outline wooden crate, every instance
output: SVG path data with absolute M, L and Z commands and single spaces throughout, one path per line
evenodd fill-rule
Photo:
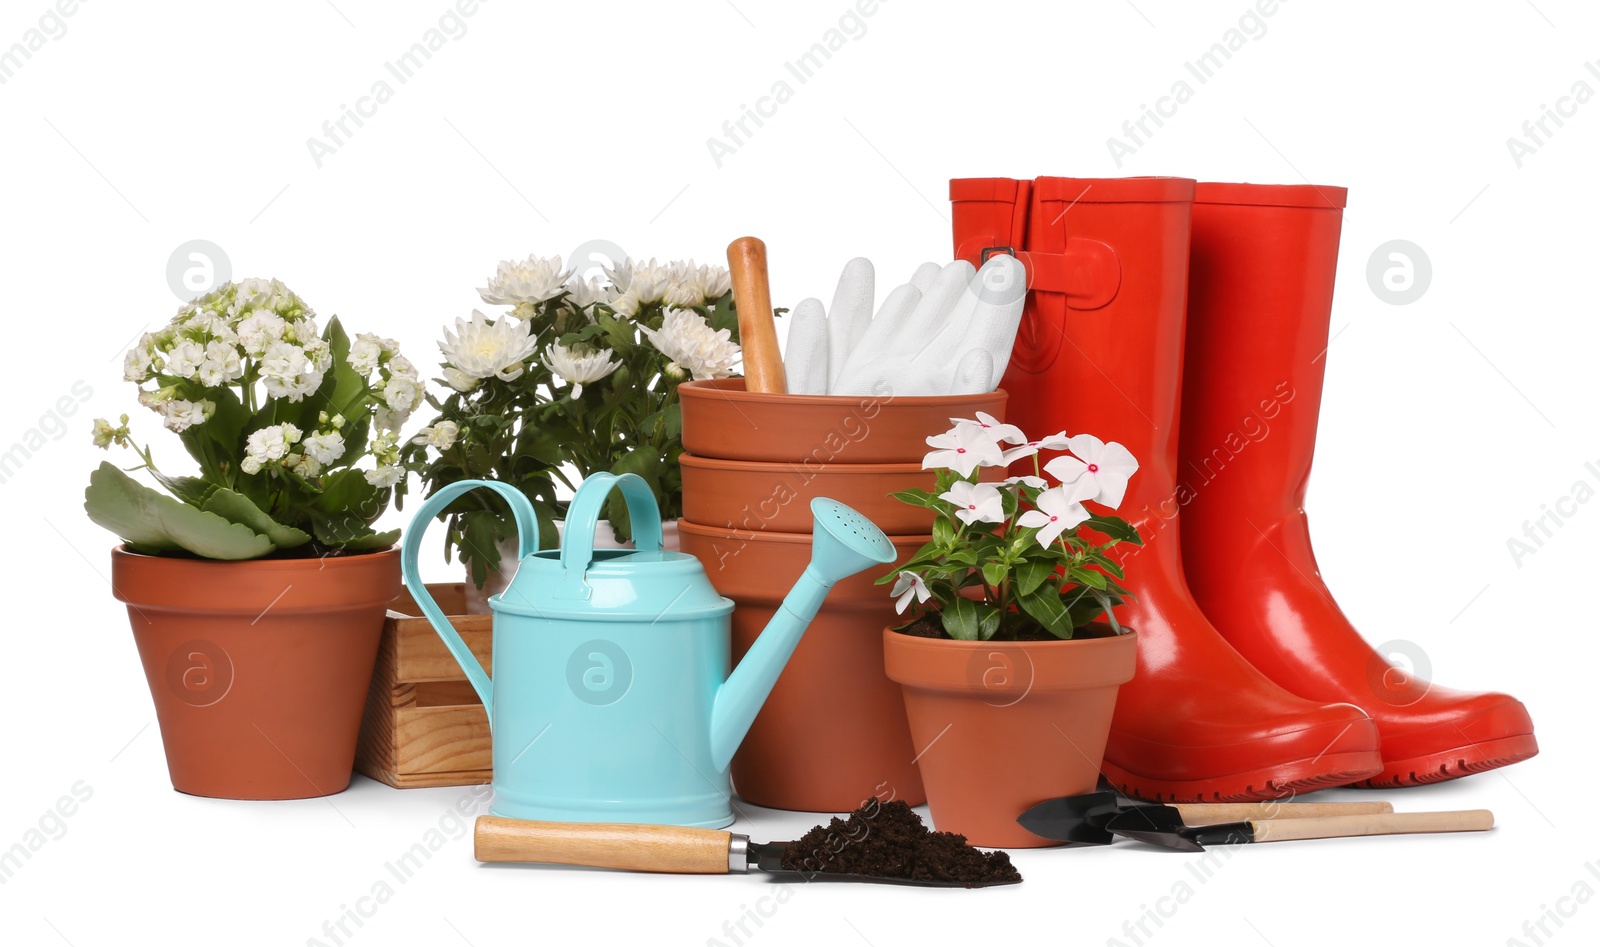
M 492 775 L 490 729 L 482 704 L 457 663 L 410 595 L 405 592 L 390 606 L 366 704 L 355 764 L 357 771 L 396 788 L 436 787 L 488 783 Z M 491 615 L 465 615 L 464 583 L 429 585 L 428 590 L 486 671 L 491 665 Z

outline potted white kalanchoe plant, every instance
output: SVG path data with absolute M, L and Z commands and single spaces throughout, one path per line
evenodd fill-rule
M 400 428 L 423 398 L 419 373 L 390 339 L 365 333 L 350 341 L 336 317 L 320 332 L 313 310 L 280 281 L 254 279 L 229 284 L 183 307 L 163 328 L 143 335 L 125 357 L 124 379 L 138 386 L 138 399 L 184 445 L 195 471 L 180 475 L 158 468 L 152 448 L 136 444 L 128 416 L 94 421 L 95 444 L 131 448 L 158 491 L 108 461 L 92 473 L 84 502 L 90 518 L 123 539 L 112 555 L 114 593 L 125 601 L 156 705 L 174 786 L 186 792 L 237 798 L 284 798 L 340 792 L 348 782 L 354 744 L 386 607 L 401 590 L 396 530 L 378 532 L 373 526 L 406 474 Z

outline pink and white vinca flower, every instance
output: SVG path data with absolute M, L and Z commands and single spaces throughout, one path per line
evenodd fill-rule
M 959 424 L 946 433 L 927 437 L 925 443 L 936 449 L 925 456 L 922 463 L 923 469 L 945 468 L 953 470 L 963 477 L 969 477 L 978 466 L 999 466 L 1003 464 L 1003 455 L 997 441 L 991 438 L 987 430 L 975 424 Z
M 1069 446 L 1069 440 L 1064 431 L 1036 440 L 1031 441 L 1024 439 L 1019 446 L 1011 448 L 1005 450 L 1003 456 L 1005 462 L 1009 464 L 1016 460 L 1038 454 L 1042 450 L 1066 450 Z
M 969 526 L 975 522 L 996 523 L 1004 522 L 1005 516 L 1001 493 L 997 486 L 991 483 L 973 483 L 969 481 L 956 481 L 950 490 L 938 497 L 956 506 L 955 515 Z
M 896 613 L 903 613 L 914 597 L 919 604 L 924 603 L 931 597 L 931 593 L 924 581 L 918 574 L 908 571 L 902 571 L 898 574 L 890 595 L 896 598 Z
M 1089 519 L 1090 514 L 1080 501 L 1082 497 L 1070 486 L 1063 485 L 1048 489 L 1040 493 L 1035 502 L 1037 509 L 1024 512 L 1017 520 L 1019 526 L 1038 529 L 1036 537 L 1041 546 L 1048 546 L 1055 542 L 1063 531 L 1074 528 Z
M 1090 500 L 1115 508 L 1122 502 L 1129 479 L 1138 469 L 1137 460 L 1127 448 L 1116 442 L 1104 442 L 1089 433 L 1067 438 L 1069 448 L 1075 456 L 1063 455 L 1052 460 L 1043 468 L 1065 485 L 1081 485 L 1079 499 Z

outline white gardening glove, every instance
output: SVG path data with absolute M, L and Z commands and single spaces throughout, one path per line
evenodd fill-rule
M 981 393 L 994 390 L 1009 359 L 1021 318 L 1026 288 L 1026 271 L 1016 258 L 998 254 L 976 272 L 963 260 L 942 267 L 923 293 L 911 285 L 899 287 L 890 297 L 837 373 L 828 394 L 914 396 Z M 929 272 L 926 265 L 912 278 L 925 280 Z

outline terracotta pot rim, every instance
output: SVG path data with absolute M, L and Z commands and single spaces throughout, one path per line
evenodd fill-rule
M 879 400 L 886 406 L 931 407 L 946 404 L 970 404 L 975 401 L 1006 400 L 1007 396 L 1003 388 L 982 394 L 922 396 L 896 396 L 891 393 L 874 393 L 859 395 L 803 395 L 750 392 L 742 388 L 746 380 L 742 377 L 688 381 L 679 386 L 680 397 L 685 395 L 709 397 L 713 392 L 729 400 L 777 405 L 832 407 L 855 406 L 866 400 Z
M 1053 649 L 1063 646 L 1091 647 L 1097 644 L 1104 649 L 1120 645 L 1123 638 L 1136 639 L 1137 631 L 1130 628 L 1122 634 L 1101 637 L 1028 641 L 996 641 L 992 640 L 968 641 L 946 638 L 930 638 L 905 634 L 886 626 L 883 630 L 886 646 L 892 641 L 899 647 L 929 651 L 941 650 L 974 652 L 979 650 L 1006 647 L 1019 647 L 1029 651 L 1034 648 Z
M 382 550 L 326 557 L 266 558 L 239 560 L 222 560 L 191 556 L 172 556 L 154 555 L 135 552 L 127 548 L 126 544 L 118 544 L 111 549 L 113 557 L 124 557 L 136 561 L 181 563 L 201 568 L 250 566 L 260 569 L 295 569 L 309 563 L 324 563 L 320 568 L 327 568 L 330 562 L 338 567 L 347 562 L 365 562 L 388 556 L 396 557 L 400 555 L 400 547 L 396 545 Z
M 754 530 L 711 526 L 692 522 L 686 519 L 679 519 L 680 533 L 711 538 L 721 538 L 731 540 L 801 544 L 810 545 L 813 540 L 812 532 L 789 532 Z M 901 545 L 915 543 L 924 544 L 933 540 L 930 534 L 912 535 L 891 535 L 887 537 L 892 545 Z
M 685 466 L 711 470 L 745 472 L 752 474 L 778 472 L 795 472 L 802 471 L 819 475 L 868 475 L 915 474 L 925 470 L 919 462 L 895 463 L 862 463 L 834 462 L 822 464 L 811 464 L 803 460 L 789 461 L 746 461 L 705 457 L 685 452 L 678 459 Z

